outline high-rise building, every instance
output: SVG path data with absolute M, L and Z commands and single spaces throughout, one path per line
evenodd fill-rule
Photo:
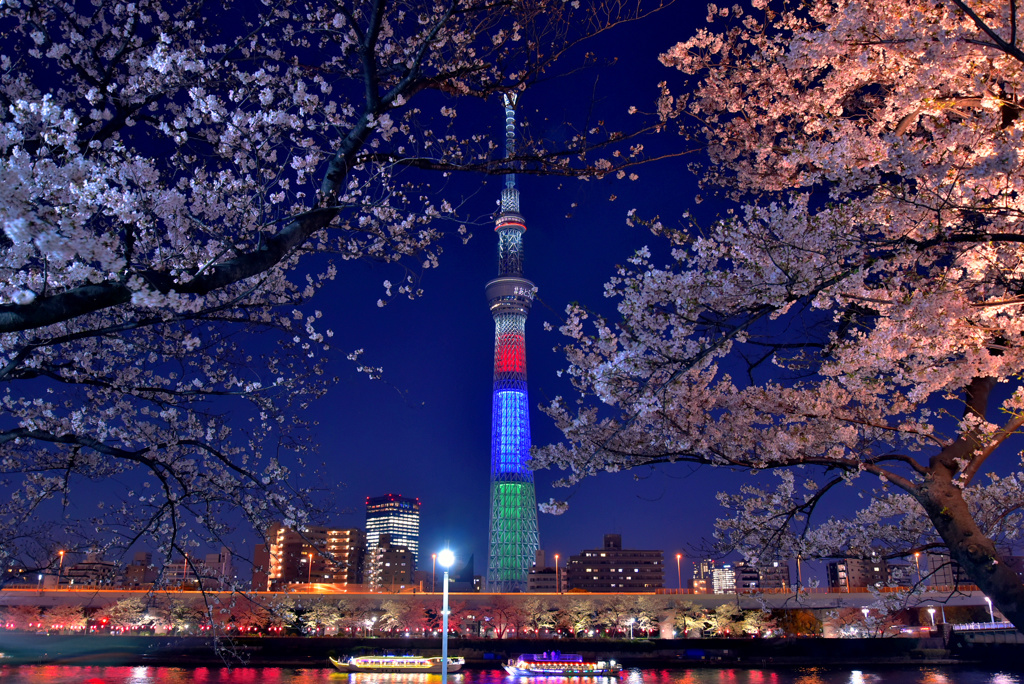
M 60 583 L 75 586 L 91 586 L 114 585 L 118 574 L 116 564 L 112 561 L 106 561 L 101 558 L 101 554 L 94 550 L 88 553 L 86 559 L 73 564 L 65 568 L 59 579 Z
M 736 593 L 736 572 L 731 563 L 726 563 L 713 569 L 711 578 L 712 592 L 716 594 Z
M 323 583 L 342 586 L 362 584 L 363 555 L 365 548 L 365 535 L 361 529 L 336 529 L 324 526 L 305 525 L 298 529 L 292 529 L 275 523 L 267 532 L 267 544 L 257 548 L 254 560 L 253 589 L 259 591 L 284 588 L 288 584 Z
M 774 561 L 761 565 L 755 565 L 743 560 L 734 563 L 735 579 L 735 588 L 740 591 L 756 592 L 766 590 L 788 590 L 790 586 L 789 568 L 788 563 L 780 561 Z
M 377 543 L 367 556 L 367 581 L 372 589 L 395 592 L 406 588 L 413 584 L 413 566 L 414 562 L 412 552 L 404 546 L 393 544 L 389 534 L 384 533 L 379 535 Z
M 635 550 L 622 548 L 621 534 L 606 534 L 604 538 L 604 546 L 600 549 L 584 550 L 578 555 L 571 556 L 567 565 L 566 574 L 569 588 L 593 592 L 654 592 L 664 586 L 664 554 L 662 550 Z
M 380 534 L 390 535 L 390 543 L 394 546 L 403 547 L 412 553 L 414 564 L 410 571 L 415 570 L 418 559 L 420 528 L 420 512 L 421 504 L 419 499 L 389 493 L 378 497 L 366 497 L 366 543 L 369 556 L 378 545 Z
M 536 559 L 534 565 L 528 573 L 528 592 L 547 593 L 563 592 L 568 589 L 564 566 L 556 568 L 546 565 L 546 553 L 539 549 L 536 553 Z
M 534 284 L 523 277 L 523 235 L 526 230 L 525 221 L 519 212 L 519 199 L 514 173 L 507 173 L 495 229 L 498 240 L 498 277 L 486 283 L 486 295 L 495 325 L 492 412 L 489 543 L 487 589 L 494 592 L 527 591 L 528 574 L 539 546 L 537 511 L 533 474 L 527 463 L 531 444 L 525 349 L 525 323 L 531 306 Z M 506 157 L 514 155 L 516 93 L 509 93 L 503 96 L 506 125 Z
M 877 553 L 873 553 L 869 558 L 844 558 L 827 563 L 828 583 L 829 589 L 833 591 L 848 592 L 853 588 L 861 588 L 884 585 L 890 580 L 887 561 Z
M 926 559 L 923 570 L 926 581 L 930 586 L 939 587 L 951 587 L 974 583 L 967 576 L 961 566 L 947 553 L 929 551 L 926 555 Z
M 715 561 L 712 559 L 702 559 L 694 564 L 693 569 L 693 578 L 691 582 L 691 588 L 693 592 L 698 594 L 711 593 L 713 585 L 713 572 L 715 568 Z
M 755 591 L 761 588 L 761 580 L 759 568 L 745 561 L 741 560 L 736 562 L 733 566 L 735 577 L 735 588 L 738 590 Z
M 185 587 L 190 586 L 206 589 L 222 589 L 234 586 L 235 576 L 231 553 L 227 547 L 222 547 L 219 553 L 213 553 L 202 556 L 191 556 L 170 562 L 165 565 L 162 572 L 162 582 L 169 587 Z
M 153 564 L 152 559 L 152 553 L 143 551 L 135 552 L 132 563 L 125 567 L 124 580 L 124 586 L 128 588 L 137 588 L 150 587 L 155 583 L 159 576 L 157 569 Z

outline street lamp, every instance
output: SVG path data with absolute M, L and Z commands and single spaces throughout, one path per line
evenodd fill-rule
M 993 608 L 991 599 L 985 595 L 984 599 L 988 605 L 988 609 L 990 613 L 990 621 L 993 625 L 995 623 L 994 616 Z
M 308 552 L 308 564 L 307 585 L 310 585 L 308 590 L 312 592 L 311 581 L 311 575 L 313 560 L 313 552 Z
M 454 562 L 454 555 L 452 551 L 446 548 L 441 551 L 437 554 L 437 559 L 444 569 L 443 576 L 442 630 L 442 654 L 441 658 L 442 668 L 442 682 L 447 682 L 448 654 L 448 627 L 449 619 L 448 596 L 448 571 Z
M 556 593 L 560 593 L 560 582 L 559 559 L 559 554 L 555 554 L 555 560 L 556 582 Z
M 62 568 L 65 552 L 64 550 L 59 550 L 59 564 L 57 584 L 57 589 L 59 589 L 62 573 Z
M 677 568 L 677 572 L 678 588 L 681 594 L 682 585 L 681 587 L 681 567 L 680 565 L 682 556 L 681 552 L 676 554 Z
M 930 617 L 932 630 L 936 627 L 935 619 L 935 615 L 936 609 L 933 607 L 928 607 L 927 611 Z
M 860 609 L 864 617 L 865 623 L 865 633 L 869 632 L 868 631 L 867 626 L 867 620 L 869 612 L 869 608 L 864 608 Z
M 921 577 L 920 568 L 919 562 L 920 552 L 914 552 L 914 556 L 918 583 L 922 582 L 921 581 Z
M 633 638 L 633 625 L 635 621 L 633 617 L 629 618 L 628 623 L 630 631 L 630 637 L 629 637 L 632 642 Z

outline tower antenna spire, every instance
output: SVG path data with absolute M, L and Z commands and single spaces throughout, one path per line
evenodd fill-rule
M 495 230 L 498 237 L 498 277 L 487 283 L 486 294 L 495 325 L 494 367 L 493 382 L 489 544 L 487 582 L 488 590 L 496 592 L 520 592 L 527 590 L 527 577 L 539 547 L 536 498 L 533 474 L 527 463 L 531 446 L 525 351 L 525 322 L 531 306 L 534 284 L 523 276 L 523 236 L 526 230 L 525 220 L 519 213 L 519 196 L 514 172 L 505 174 L 505 185 L 501 194 L 501 211 L 497 217 Z M 504 93 L 506 158 L 511 159 L 515 153 L 515 111 L 517 92 Z
M 515 155 L 515 138 L 516 126 L 515 109 L 518 99 L 518 93 L 514 91 L 508 91 L 502 95 L 505 112 L 505 158 L 510 161 Z M 505 187 L 502 192 L 501 205 L 501 211 L 519 213 L 519 200 L 518 191 L 515 186 L 516 178 L 515 173 L 511 171 L 505 174 Z

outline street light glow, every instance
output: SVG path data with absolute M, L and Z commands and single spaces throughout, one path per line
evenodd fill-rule
M 441 668 L 441 678 L 443 683 L 447 683 L 448 653 L 448 631 L 449 623 L 448 588 L 448 570 L 454 562 L 455 558 L 454 554 L 450 549 L 446 548 L 437 553 L 437 561 L 444 567 L 443 580 L 442 625 L 442 645 Z

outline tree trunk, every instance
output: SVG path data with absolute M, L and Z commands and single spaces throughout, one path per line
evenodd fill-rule
M 985 536 L 971 515 L 961 489 L 954 484 L 950 473 L 941 467 L 935 468 L 915 495 L 949 549 L 951 559 L 959 564 L 967 575 L 1004 615 L 1011 622 L 1024 633 L 1024 585 L 1018 575 L 1005 561 L 992 540 Z

